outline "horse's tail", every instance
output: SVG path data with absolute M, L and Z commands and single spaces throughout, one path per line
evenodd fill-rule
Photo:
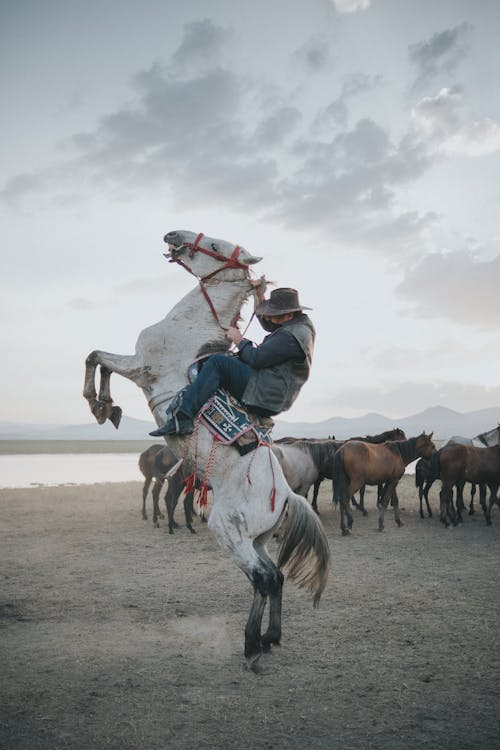
M 313 605 L 317 607 L 328 578 L 330 555 L 329 544 L 321 523 L 317 516 L 303 497 L 295 493 L 291 492 L 287 499 L 286 519 L 281 531 L 281 538 L 278 550 L 277 566 L 283 568 L 287 574 L 300 588 L 304 588 L 314 594 Z
M 431 483 L 435 481 L 440 478 L 441 474 L 440 457 L 440 450 L 434 452 L 429 460 L 428 472 L 427 477 L 427 483 Z
M 335 454 L 333 460 L 332 478 L 333 490 L 333 502 L 336 504 L 348 499 L 348 478 L 344 467 L 343 454 L 342 450 L 338 450 Z

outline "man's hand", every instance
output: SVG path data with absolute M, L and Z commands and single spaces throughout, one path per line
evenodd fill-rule
M 226 337 L 233 343 L 237 345 L 242 339 L 243 337 L 241 333 L 237 327 L 233 326 L 229 326 L 226 332 Z

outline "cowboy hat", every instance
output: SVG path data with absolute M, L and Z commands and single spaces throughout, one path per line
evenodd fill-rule
M 297 290 L 290 288 L 277 288 L 270 293 L 269 300 L 265 300 L 258 305 L 255 310 L 257 315 L 266 316 L 277 316 L 293 312 L 313 309 L 301 305 L 299 301 Z

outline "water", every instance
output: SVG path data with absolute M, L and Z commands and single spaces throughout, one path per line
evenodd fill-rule
M 118 482 L 143 481 L 143 476 L 138 467 L 138 453 L 60 454 L 16 454 L 0 455 L 0 488 L 22 488 L 43 485 L 54 486 L 68 484 L 91 484 L 105 482 Z M 406 468 L 406 474 L 415 474 L 415 461 Z
M 143 477 L 138 467 L 138 455 L 134 453 L 101 454 L 26 454 L 0 455 L 0 488 L 16 488 L 43 485 L 52 486 L 66 484 L 91 484 L 103 482 L 117 482 L 142 481 Z

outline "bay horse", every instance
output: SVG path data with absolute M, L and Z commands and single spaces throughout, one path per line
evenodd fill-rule
M 139 467 L 145 478 L 142 493 L 143 500 L 142 511 L 142 518 L 147 521 L 146 501 L 149 488 L 153 482 L 152 494 L 153 506 L 153 527 L 159 528 L 159 519 L 165 518 L 159 508 L 159 502 L 160 494 L 166 480 L 167 488 L 164 500 L 167 512 L 169 533 L 174 534 L 174 528 L 178 528 L 179 524 L 174 520 L 174 513 L 179 497 L 184 489 L 184 477 L 181 466 L 169 477 L 170 472 L 175 469 L 178 459 L 169 447 L 164 444 L 154 444 L 140 454 L 138 463 Z M 192 534 L 197 534 L 192 524 L 194 512 L 194 487 L 185 493 L 183 502 L 186 526 Z
M 207 427 L 197 419 L 195 433 L 189 436 L 167 436 L 167 444 L 182 463 L 186 476 L 193 472 L 204 482 L 209 482 L 213 493 L 213 503 L 208 524 L 218 541 L 247 576 L 253 588 L 253 599 L 245 630 L 244 651 L 248 666 L 257 672 L 260 654 L 281 642 L 283 570 L 293 582 L 312 593 L 314 606 L 318 604 L 327 581 L 330 562 L 329 545 L 320 521 L 305 499 L 292 491 L 285 478 L 277 458 L 268 446 L 259 444 L 254 451 L 242 456 L 232 447 L 217 442 Z M 171 309 L 163 320 L 146 328 L 139 334 L 134 354 L 122 355 L 96 350 L 87 355 L 83 394 L 100 425 L 108 419 L 118 428 L 122 409 L 113 403 L 110 390 L 111 373 L 116 373 L 131 380 L 142 389 L 157 425 L 162 426 L 166 419 L 166 410 L 176 395 L 187 383 L 187 371 L 205 347 L 227 352 L 230 344 L 225 334 L 229 326 L 237 323 L 245 303 L 253 297 L 257 301 L 263 298 L 267 283 L 264 277 L 252 280 L 249 267 L 261 260 L 239 245 L 181 229 L 167 233 L 163 239 L 168 246 L 167 259 L 190 273 L 197 282 L 196 286 Z M 282 524 L 276 562 L 271 559 L 266 544 Z M 263 613 L 269 599 L 269 625 L 265 633 L 261 633 Z M 95 384 L 96 370 L 100 367 L 100 386 L 97 394 Z
M 424 518 L 422 503 L 423 498 L 426 503 L 428 516 L 433 517 L 428 498 L 428 494 L 432 485 L 436 480 L 441 478 L 439 462 L 440 448 L 428 463 L 422 459 L 416 464 L 415 481 L 419 489 L 420 517 Z M 478 448 L 491 447 L 500 444 L 500 423 L 496 427 L 470 438 L 461 436 L 454 436 L 449 438 L 443 447 L 454 444 L 460 444 Z M 462 512 L 465 508 L 463 493 L 465 485 L 468 480 L 461 480 L 456 483 L 456 510 L 454 509 L 458 521 L 462 521 Z M 471 481 L 471 490 L 469 508 L 469 515 L 474 515 L 474 499 L 477 489 L 477 483 Z M 485 484 L 479 483 L 480 503 L 484 511 L 486 488 Z M 448 501 L 453 508 L 453 497 Z
M 452 443 L 444 446 L 440 449 L 438 458 L 441 481 L 440 502 L 440 520 L 445 526 L 449 526 L 450 521 L 454 526 L 459 520 L 452 503 L 453 485 L 459 482 L 467 481 L 486 485 L 490 491 L 489 502 L 484 501 L 483 511 L 487 526 L 491 524 L 491 512 L 493 504 L 498 501 L 497 494 L 500 483 L 500 445 L 480 448 L 456 443 Z
M 349 505 L 351 497 L 364 485 L 383 485 L 382 497 L 378 502 L 379 514 L 379 532 L 384 529 L 384 513 L 390 499 L 393 498 L 395 519 L 398 526 L 402 525 L 399 512 L 399 505 L 395 489 L 405 470 L 406 466 L 419 457 L 430 458 L 436 449 L 432 439 L 433 433 L 426 435 L 424 431 L 422 434 L 404 441 L 390 441 L 379 444 L 373 444 L 349 439 L 335 454 L 333 472 L 333 502 L 340 505 L 342 534 L 347 535 L 349 531 L 345 524 L 344 514 L 348 516 L 348 527 L 352 529 L 352 515 Z
M 425 501 L 428 517 L 432 517 L 432 510 L 430 504 L 428 495 L 431 488 L 434 483 L 439 478 L 439 468 L 436 475 L 434 466 L 438 466 L 439 449 L 430 460 L 420 458 L 417 462 L 415 468 L 415 484 L 418 489 L 419 503 L 419 515 L 424 520 L 423 501 Z M 461 520 L 461 512 L 464 507 L 463 493 L 466 482 L 462 481 L 456 483 L 456 506 L 459 520 Z M 470 492 L 469 515 L 474 515 L 474 499 L 477 491 L 477 487 L 476 483 L 472 483 Z M 479 485 L 480 502 L 483 509 L 486 489 L 484 484 Z
M 398 441 L 407 439 L 405 432 L 401 429 L 396 427 L 390 430 L 384 431 L 382 433 L 373 435 L 351 437 L 347 440 L 357 440 L 374 444 L 379 444 L 388 441 Z M 364 501 L 366 486 L 362 486 L 359 491 L 359 503 L 353 495 L 351 501 L 353 506 L 362 513 L 363 517 L 367 515 L 367 512 L 365 508 Z M 382 487 L 379 485 L 377 495 L 379 501 L 382 493 Z

